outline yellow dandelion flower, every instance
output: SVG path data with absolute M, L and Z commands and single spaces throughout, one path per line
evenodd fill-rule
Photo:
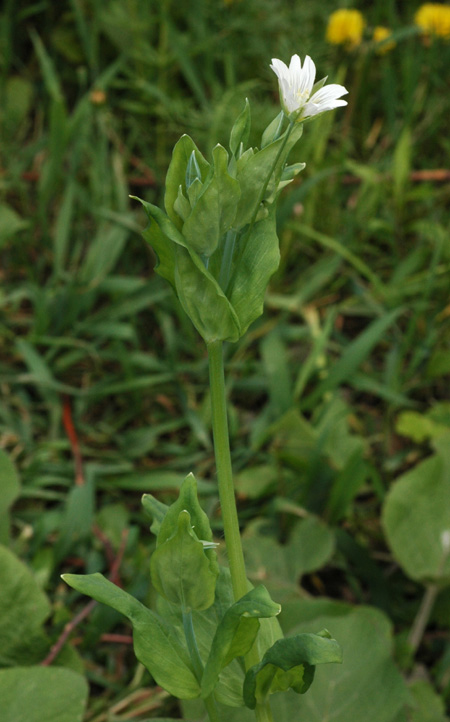
M 338 9 L 330 15 L 326 32 L 326 38 L 329 43 L 338 45 L 342 44 L 347 46 L 350 49 L 357 47 L 361 43 L 365 22 L 363 16 L 358 10 L 352 9 Z
M 373 40 L 375 44 L 381 43 L 381 42 L 386 40 L 393 34 L 389 28 L 382 26 L 375 26 L 373 33 Z M 395 41 L 391 41 L 385 42 L 381 46 L 377 48 L 377 52 L 381 54 L 385 53 L 394 48 L 396 44 Z
M 450 37 L 450 6 L 437 3 L 424 3 L 417 11 L 414 18 L 415 24 L 419 26 L 426 35 L 434 35 L 449 39 Z

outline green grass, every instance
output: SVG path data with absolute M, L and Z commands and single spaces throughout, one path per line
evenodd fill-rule
M 240 0 L 228 4 L 198 0 L 188 6 L 171 2 L 73 0 L 53 5 L 45 0 L 36 4 L 6 2 L 0 16 L 0 87 L 2 135 L 0 187 L 0 445 L 17 467 L 21 488 L 11 512 L 10 548 L 29 565 L 53 603 L 49 632 L 53 642 L 83 602 L 58 581 L 61 571 L 106 571 L 120 546 L 122 530 L 129 529 L 120 575 L 127 589 L 141 598 L 153 599 L 147 583 L 151 544 L 139 495 L 148 491 L 169 502 L 187 472 L 194 471 L 216 534 L 222 536 L 212 448 L 205 349 L 169 290 L 152 271 L 154 259 L 139 235 L 145 219 L 128 195 L 133 192 L 159 204 L 172 145 L 183 132 L 191 134 L 206 155 L 217 141 L 226 143 L 230 125 L 249 96 L 253 115 L 253 143 L 279 108 L 275 78 L 269 69 L 270 57 L 312 54 L 320 74 L 349 88 L 349 107 L 307 125 L 292 161 L 306 161 L 308 167 L 280 199 L 278 224 L 283 259 L 267 296 L 266 312 L 240 343 L 226 349 L 232 446 L 242 528 L 250 534 L 263 518 L 266 533 L 285 544 L 305 509 L 322 519 L 334 535 L 335 552 L 322 567 L 303 578 L 297 592 L 375 606 L 387 613 L 395 629 L 397 662 L 408 677 L 422 664 L 450 714 L 449 591 L 442 591 L 417 654 L 405 652 L 405 640 L 423 597 L 423 585 L 407 577 L 393 556 L 379 519 L 384 499 L 395 480 L 432 453 L 437 424 L 449 435 L 450 320 L 448 293 L 450 277 L 448 141 L 445 125 L 450 109 L 446 84 L 450 44 L 438 39 L 425 46 L 411 25 L 416 3 L 397 11 L 395 2 L 359 3 L 368 23 L 366 42 L 352 53 L 325 45 L 326 18 L 338 5 L 329 1 L 319 4 Z M 177 705 L 153 688 L 148 675 L 136 666 L 128 644 L 109 641 L 111 632 L 128 633 L 127 627 L 113 614 L 98 607 L 74 634 L 92 690 L 86 721 L 127 720 L 143 705 L 137 719 L 177 715 Z M 397 32 L 397 47 L 384 55 L 375 54 L 368 32 L 376 24 L 389 24 Z M 413 427 L 404 425 L 406 411 L 415 412 Z M 447 168 L 445 179 L 424 172 Z M 75 484 L 74 453 L 78 458 L 79 484 Z M 72 424 L 80 451 L 69 437 Z

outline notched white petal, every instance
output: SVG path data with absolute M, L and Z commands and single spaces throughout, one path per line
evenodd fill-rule
M 291 57 L 289 67 L 281 60 L 274 58 L 270 66 L 277 76 L 279 81 L 280 100 L 285 113 L 290 116 L 295 113 L 298 121 L 347 104 L 347 102 L 338 99 L 348 92 L 345 87 L 337 84 L 332 84 L 328 86 L 322 86 L 326 79 L 314 85 L 316 74 L 316 67 L 310 56 L 306 56 L 302 67 L 300 57 L 296 54 Z

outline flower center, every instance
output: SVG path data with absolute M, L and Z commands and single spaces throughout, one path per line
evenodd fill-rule
M 304 105 L 308 100 L 310 96 L 310 92 L 306 89 L 303 90 L 297 89 L 294 94 L 299 106 Z

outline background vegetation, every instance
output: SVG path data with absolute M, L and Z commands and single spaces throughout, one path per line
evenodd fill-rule
M 254 145 L 279 108 L 276 79 L 269 68 L 270 58 L 310 54 L 322 75 L 349 88 L 349 106 L 308 125 L 291 161 L 307 161 L 306 169 L 281 198 L 278 218 L 282 263 L 270 286 L 265 313 L 241 343 L 227 348 L 229 402 L 236 483 L 250 579 L 265 582 L 276 600 L 284 603 L 286 630 L 321 616 L 349 614 L 350 626 L 331 630 L 346 650 L 360 631 L 380 624 L 387 641 L 369 677 L 379 699 L 390 699 L 384 675 L 401 674 L 408 683 L 375 719 L 441 722 L 450 709 L 450 573 L 445 531 L 450 529 L 450 331 L 449 138 L 447 132 L 450 43 L 446 37 L 421 36 L 413 20 L 419 3 L 388 0 L 357 4 L 366 21 L 362 42 L 353 47 L 328 44 L 325 35 L 329 14 L 345 3 L 274 0 L 194 0 L 187 4 L 161 0 L 62 0 L 58 3 L 6 0 L 0 15 L 0 80 L 2 135 L 0 169 L 0 437 L 2 574 L 0 688 L 17 667 L 50 664 L 88 676 L 91 694 L 84 719 L 94 722 L 180 716 L 178 708 L 134 660 L 127 624 L 109 609 L 90 606 L 58 580 L 62 571 L 105 571 L 138 597 L 151 603 L 147 568 L 153 542 L 139 496 L 147 491 L 170 503 L 185 474 L 194 470 L 218 539 L 221 533 L 210 426 L 205 348 L 164 282 L 152 272 L 154 259 L 138 233 L 145 223 L 129 192 L 159 204 L 171 149 L 181 133 L 189 132 L 206 155 L 217 141 L 227 144 L 230 126 L 248 95 L 252 108 Z M 390 26 L 397 44 L 388 51 L 371 40 L 375 25 Z M 379 633 L 355 652 L 375 664 Z M 342 719 L 372 719 L 362 702 Z M 61 634 L 77 613 L 69 646 Z

